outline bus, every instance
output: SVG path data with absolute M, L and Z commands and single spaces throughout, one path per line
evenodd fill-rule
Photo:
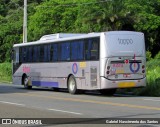
M 145 43 L 144 34 L 140 32 L 130 31 L 109 31 L 107 32 L 94 33 L 82 34 L 77 34 L 61 33 L 46 35 L 40 38 L 40 40 L 32 42 L 18 44 L 14 44 L 13 49 L 13 84 L 20 85 L 24 85 L 25 88 L 30 89 L 34 86 L 39 87 L 53 88 L 55 90 L 62 88 L 68 89 L 69 93 L 75 94 L 81 91 L 90 90 L 97 90 L 104 94 L 114 94 L 117 88 L 129 88 L 146 87 L 146 71 L 145 73 L 146 66 Z

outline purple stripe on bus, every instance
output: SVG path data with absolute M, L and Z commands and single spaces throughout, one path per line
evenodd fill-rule
M 54 82 L 40 81 L 32 81 L 32 85 L 34 86 L 38 86 L 49 87 L 58 87 L 58 82 Z

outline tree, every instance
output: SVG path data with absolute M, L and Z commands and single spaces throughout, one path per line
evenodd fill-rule
M 160 13 L 157 12 L 160 12 L 160 0 L 151 0 L 153 1 L 147 0 L 143 0 L 139 1 L 135 0 L 128 0 L 127 8 L 128 8 L 133 15 L 134 17 L 134 22 L 133 27 L 134 25 L 135 30 L 139 31 L 143 31 L 145 33 L 146 39 L 146 49 L 152 52 L 154 56 L 159 50 L 160 48 L 160 37 L 158 36 L 160 33 Z
M 127 24 L 131 24 L 133 21 L 127 9 L 126 11 L 125 1 L 123 0 L 102 1 L 95 1 L 97 0 L 93 1 L 97 4 L 83 6 L 82 8 L 80 5 L 80 7 L 77 20 L 76 25 L 78 25 L 79 26 L 81 30 L 80 31 L 90 32 L 99 31 L 103 31 L 118 30 L 125 29 L 123 26 Z
M 96 32 L 116 30 L 131 30 L 140 31 L 145 33 L 146 49 L 152 52 L 153 56 L 159 51 L 160 47 L 160 0 L 139 0 L 141 1 L 133 0 L 100 0 L 102 1 L 96 0 L 36 0 L 28 0 L 28 41 L 32 41 L 37 40 L 42 36 L 46 34 L 59 33 L 81 33 Z M 19 0 L 0 0 L 0 22 L 1 26 L 0 37 L 0 62 L 8 61 L 10 58 L 9 52 L 12 47 L 14 43 L 22 43 L 23 25 L 23 1 Z
M 29 40 L 35 40 L 39 39 L 42 35 L 54 33 L 67 32 L 73 32 L 74 28 L 73 30 L 74 23 L 76 19 L 77 11 L 77 7 L 75 6 L 67 6 L 65 5 L 69 5 L 69 0 L 68 0 L 66 4 L 66 1 L 53 0 L 52 0 L 45 2 L 36 7 L 36 11 L 34 15 L 30 17 L 29 22 L 28 28 L 29 34 Z

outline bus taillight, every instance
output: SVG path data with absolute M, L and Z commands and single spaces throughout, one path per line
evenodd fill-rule
M 145 65 L 142 65 L 142 73 L 145 73 Z
M 143 65 L 142 68 L 143 70 L 145 67 L 145 65 Z
M 107 73 L 106 71 L 107 75 L 110 73 L 110 66 L 107 66 Z
M 107 66 L 107 70 L 111 69 L 110 68 L 110 66 Z

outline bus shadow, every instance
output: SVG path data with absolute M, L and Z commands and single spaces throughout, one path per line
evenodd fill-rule
M 20 90 L 22 87 L 23 86 L 16 86 L 12 84 L 10 84 L 0 83 L 0 94 L 4 94 L 15 93 L 23 93 L 28 91 Z
M 111 95 L 105 95 L 100 93 L 99 91 L 95 90 L 93 91 L 87 91 L 83 94 L 87 95 L 92 96 L 107 97 L 137 97 L 139 96 L 128 94 L 121 93 L 117 92 L 119 93 L 115 92 L 115 94 Z
M 34 92 L 47 92 L 51 93 L 49 92 L 54 93 L 64 93 L 69 94 L 68 90 L 66 89 L 62 89 L 54 90 L 53 88 L 43 87 L 33 87 L 32 89 L 28 89 L 21 87 L 22 88 L 18 87 L 20 88 L 16 88 L 23 91 Z
M 31 89 L 27 89 L 25 88 L 21 85 L 17 85 L 9 84 L 1 83 L 0 86 L 0 94 L 16 93 L 26 93 L 30 91 L 36 91 L 34 92 L 38 91 L 36 92 L 41 91 L 45 91 L 50 92 L 63 93 L 70 94 L 67 89 L 56 89 L 54 90 L 53 88 L 43 87 L 34 87 Z M 116 93 L 113 95 L 102 95 L 99 91 L 95 90 L 84 90 L 86 91 L 81 91 L 78 95 L 96 96 L 101 97 L 141 97 L 139 96 L 126 94 Z
M 112 95 L 105 95 L 101 94 L 98 90 L 83 90 L 81 91 L 77 94 L 75 95 L 82 95 L 86 96 L 84 95 L 90 96 L 105 97 L 141 97 L 139 96 L 126 94 L 122 93 L 123 94 L 119 93 L 116 93 Z M 60 88 L 57 90 L 58 89 L 55 90 L 54 88 L 42 87 L 34 87 L 31 89 L 26 89 L 22 87 L 24 86 L 16 88 L 21 90 L 28 91 L 36 91 L 34 92 L 38 91 L 36 92 L 42 91 L 53 92 L 58 93 L 60 93 L 71 94 L 67 91 L 69 90 L 64 88 Z

